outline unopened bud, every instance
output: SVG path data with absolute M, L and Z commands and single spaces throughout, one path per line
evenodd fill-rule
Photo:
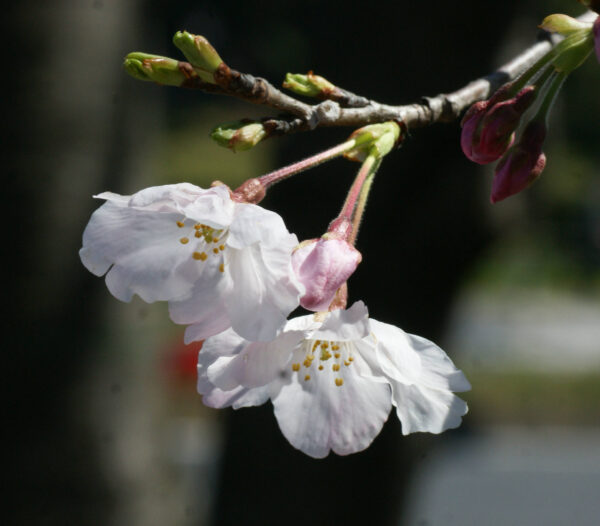
M 327 310 L 334 299 L 338 290 L 343 286 L 355 270 L 362 259 L 360 252 L 345 240 L 326 236 L 319 239 L 314 239 L 303 242 L 292 254 L 292 267 L 298 279 L 305 286 L 305 293 L 300 300 L 300 304 L 306 309 L 314 311 L 322 311 Z
M 216 141 L 219 145 L 230 149 L 234 152 L 248 150 L 256 145 L 268 135 L 263 125 L 257 122 L 239 121 L 222 124 L 213 129 L 211 133 L 211 138 Z
M 481 134 L 483 125 L 483 121 L 489 109 L 499 103 L 510 99 L 511 94 L 512 84 L 508 83 L 499 88 L 488 100 L 480 101 L 473 104 L 466 112 L 461 121 L 462 132 L 461 133 L 461 147 L 466 157 L 479 164 L 486 164 L 492 162 L 499 157 L 490 157 L 480 150 Z
M 590 23 L 583 22 L 564 14 L 553 14 L 546 17 L 538 27 L 546 31 L 559 34 L 566 36 L 580 30 L 587 30 L 591 27 Z
M 316 75 L 310 70 L 307 75 L 301 74 L 297 74 L 287 73 L 282 86 L 298 94 L 310 97 L 316 97 L 325 98 L 327 95 L 335 90 L 335 86 L 323 77 Z
M 481 124 L 480 138 L 477 147 L 473 146 L 473 151 L 478 152 L 476 156 L 480 164 L 485 164 L 499 159 L 513 143 L 515 131 L 519 125 L 522 116 L 535 100 L 537 92 L 534 86 L 527 86 L 513 98 L 498 103 L 486 112 Z
M 123 65 L 125 69 L 130 75 L 139 80 L 150 81 L 165 85 L 180 86 L 186 79 L 184 73 L 180 70 L 178 61 L 170 58 L 138 52 L 133 52 L 126 55 Z
M 369 154 L 375 154 L 379 159 L 386 155 L 398 144 L 401 139 L 401 132 L 400 127 L 396 122 L 388 121 L 388 122 L 370 125 L 365 126 L 356 130 L 350 135 L 349 140 L 353 139 L 357 142 L 353 148 L 343 155 L 348 159 L 363 162 Z
M 206 82 L 214 83 L 214 79 L 213 74 L 222 62 L 223 62 L 219 55 L 206 38 L 202 36 L 190 34 L 186 31 L 178 31 L 173 38 L 173 42 L 181 51 L 192 65 L 197 71 L 199 76 Z
M 546 158 L 542 151 L 543 144 L 546 134 L 546 126 L 541 120 L 534 120 L 527 125 L 519 142 L 509 150 L 496 166 L 490 199 L 493 204 L 523 190 L 532 184 L 540 175 L 546 165 Z

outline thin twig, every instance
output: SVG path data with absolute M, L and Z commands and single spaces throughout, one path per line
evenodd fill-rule
M 503 84 L 513 80 L 550 50 L 562 39 L 558 36 L 542 32 L 539 41 L 520 53 L 510 61 L 492 73 L 471 82 L 458 90 L 448 94 L 440 94 L 434 97 L 424 97 L 421 103 L 396 106 L 383 104 L 354 94 L 336 87 L 336 95 L 318 104 L 307 104 L 285 94 L 264 79 L 234 70 L 223 63 L 215 74 L 216 85 L 203 82 L 196 78 L 191 78 L 182 87 L 198 89 L 212 93 L 234 96 L 255 104 L 265 105 L 290 115 L 277 118 L 270 118 L 262 120 L 270 135 L 280 135 L 322 127 L 348 126 L 355 127 L 392 120 L 403 122 L 409 128 L 425 127 L 437 122 L 450 122 L 459 118 L 464 110 L 477 101 L 485 99 Z M 595 13 L 589 11 L 577 19 L 588 22 L 594 19 Z M 191 68 L 188 63 L 182 62 L 180 68 Z

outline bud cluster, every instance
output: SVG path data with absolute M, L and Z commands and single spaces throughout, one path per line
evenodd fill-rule
M 487 164 L 497 161 L 491 193 L 491 202 L 495 203 L 523 190 L 538 178 L 546 164 L 546 157 L 542 150 L 547 131 L 548 116 L 555 98 L 567 76 L 584 62 L 591 52 L 593 39 L 600 61 L 600 17 L 593 24 L 581 22 L 561 13 L 545 17 L 539 28 L 562 35 L 564 39 L 515 81 L 503 85 L 489 99 L 475 103 L 466 113 L 462 120 L 461 146 L 464 153 L 473 162 Z M 520 129 L 522 120 L 526 120 L 518 140 L 516 136 Z

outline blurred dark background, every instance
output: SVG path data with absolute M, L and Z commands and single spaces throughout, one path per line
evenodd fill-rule
M 194 358 L 198 346 L 181 346 L 182 329 L 169 323 L 164 306 L 119 303 L 78 261 L 81 233 L 97 203 L 90 196 L 105 190 L 128 194 L 150 185 L 184 181 L 207 186 L 214 178 L 232 184 L 300 159 L 344 140 L 352 129 L 327 129 L 271 140 L 249 152 L 233 154 L 210 142 L 207 134 L 215 124 L 239 118 L 272 115 L 268 110 L 195 92 L 137 82 L 120 69 L 123 56 L 134 50 L 179 57 L 170 37 L 182 28 L 207 37 L 231 67 L 280 83 L 286 72 L 314 71 L 342 87 L 383 102 L 398 104 L 453 90 L 492 69 L 535 40 L 537 24 L 551 11 L 579 14 L 583 9 L 573 0 L 543 2 L 441 1 L 364 4 L 306 1 L 53 1 L 16 2 L 3 14 L 11 53 L 3 59 L 17 67 L 5 82 L 4 157 L 8 162 L 4 192 L 7 232 L 5 281 L 8 339 L 5 346 L 7 456 L 3 473 L 10 498 L 6 524 L 153 525 L 355 524 L 438 524 L 419 517 L 408 494 L 434 450 L 476 434 L 480 426 L 500 424 L 598 426 L 599 345 L 588 353 L 594 367 L 584 366 L 585 374 L 529 371 L 512 362 L 501 371 L 475 351 L 464 356 L 474 389 L 467 397 L 472 409 L 461 429 L 437 437 L 418 435 L 403 437 L 395 415 L 365 453 L 316 461 L 292 449 L 279 432 L 270 405 L 236 412 L 207 410 L 195 393 Z M 582 339 L 593 338 L 600 287 L 599 141 L 600 67 L 592 57 L 568 82 L 553 114 L 547 147 L 548 169 L 531 191 L 492 208 L 488 200 L 492 172 L 469 163 L 460 152 L 458 123 L 414 131 L 401 150 L 386 158 L 376 182 L 358 242 L 364 260 L 350 283 L 350 300 L 364 299 L 373 317 L 441 343 L 462 368 L 458 347 L 500 348 L 497 339 L 469 340 L 475 329 L 467 321 L 502 299 L 507 317 L 525 290 L 547 304 L 549 289 L 558 298 L 584 298 L 592 311 Z M 300 239 L 319 236 L 340 207 L 357 166 L 338 159 L 274 188 L 263 204 L 279 212 Z M 471 524 L 465 517 L 451 516 L 443 524 Z

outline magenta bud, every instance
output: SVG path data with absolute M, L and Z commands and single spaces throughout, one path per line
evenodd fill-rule
M 483 119 L 478 148 L 478 154 L 480 158 L 485 159 L 487 163 L 498 160 L 510 147 L 514 140 L 514 132 L 518 127 L 522 116 L 535 100 L 537 94 L 534 86 L 527 86 L 518 93 L 515 97 L 496 104 L 487 112 Z
M 593 25 L 593 30 L 594 40 L 595 52 L 598 60 L 600 63 L 600 16 L 598 17 L 597 17 Z
M 461 147 L 465 155 L 471 160 L 480 164 L 486 164 L 496 159 L 488 160 L 479 150 L 479 146 L 481 135 L 483 120 L 488 110 L 498 103 L 508 99 L 510 90 L 512 86 L 510 83 L 502 86 L 487 100 L 474 103 L 467 111 L 461 121 L 462 132 L 461 135 Z
M 543 143 L 546 135 L 546 128 L 544 123 L 539 121 L 532 121 L 527 126 L 519 142 L 510 149 L 500 161 L 496 167 L 492 186 L 492 190 L 490 199 L 492 203 L 496 203 L 527 188 L 539 177 L 546 164 L 546 158 L 542 150 Z
M 362 259 L 360 252 L 345 240 L 327 236 L 321 238 L 302 242 L 292 255 L 292 267 L 297 277 L 307 290 L 300 300 L 300 304 L 305 308 L 312 311 L 326 311 L 334 299 L 339 288 L 342 287 L 355 270 Z
M 489 101 L 478 101 L 470 107 L 461 121 L 462 130 L 461 135 L 461 147 L 465 155 L 471 160 L 475 162 L 480 162 L 477 160 L 476 149 L 474 153 L 473 146 L 478 144 L 480 133 L 479 129 L 486 112 L 489 105 Z

